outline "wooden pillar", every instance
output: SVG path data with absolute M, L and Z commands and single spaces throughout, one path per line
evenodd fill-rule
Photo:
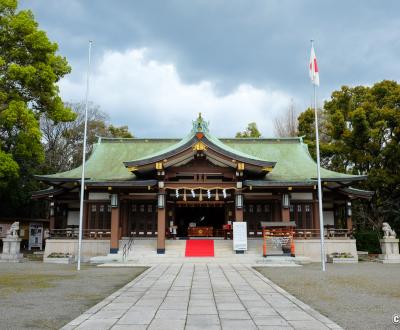
M 282 222 L 289 222 L 290 220 L 290 209 L 288 208 L 281 207 L 281 214 Z
M 242 222 L 244 219 L 243 213 L 244 199 L 241 189 L 238 189 L 236 192 L 235 199 L 235 221 Z M 237 197 L 236 195 L 240 195 L 241 197 L 241 206 L 238 207 L 237 202 Z
M 84 200 L 83 207 L 83 229 L 89 229 L 89 225 L 88 208 L 88 201 L 86 200 Z
M 157 217 L 157 254 L 164 254 L 165 252 L 165 238 L 166 218 L 166 211 L 165 207 L 163 208 L 158 208 Z
M 345 211 L 346 213 L 346 227 L 348 230 L 352 230 L 353 226 L 352 221 L 352 217 L 351 200 L 348 200 L 346 204 L 347 204 L 346 207 Z
M 243 208 L 240 209 L 236 208 L 235 211 L 235 220 L 239 222 L 242 222 L 244 219 L 243 212 Z
M 313 193 L 313 228 L 311 229 L 320 229 L 319 208 L 319 202 L 317 198 L 317 194 L 315 193 Z
M 351 216 L 348 216 L 346 220 L 346 225 L 348 230 L 352 230 L 353 227 L 352 218 Z
M 120 227 L 119 222 L 120 224 L 120 218 L 119 220 L 120 214 L 120 205 L 118 202 L 118 207 L 113 207 L 111 211 L 111 236 L 110 249 L 110 253 L 114 254 L 118 253 L 119 247 Z

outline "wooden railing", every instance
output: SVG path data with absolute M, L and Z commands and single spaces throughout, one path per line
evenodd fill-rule
M 76 228 L 67 229 L 56 229 L 50 230 L 50 239 L 78 239 L 79 234 L 79 230 L 80 229 Z M 82 232 L 82 238 L 85 239 L 110 239 L 111 235 L 111 230 L 109 229 L 83 229 Z
M 353 234 L 352 230 L 346 229 L 325 228 L 324 231 L 324 237 L 328 239 L 343 238 L 353 238 Z M 312 239 L 310 238 L 316 239 L 320 238 L 320 230 L 318 229 L 294 229 L 295 235 L 293 236 L 297 239 Z

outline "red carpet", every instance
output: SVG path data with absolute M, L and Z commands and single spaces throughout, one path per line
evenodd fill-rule
M 188 257 L 214 257 L 214 241 L 212 240 L 204 240 L 201 239 L 197 240 L 188 240 L 186 241 L 186 245 L 185 256 Z

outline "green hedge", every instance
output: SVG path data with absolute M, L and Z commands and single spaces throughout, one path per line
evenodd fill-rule
M 357 250 L 360 251 L 367 251 L 370 253 L 381 253 L 380 245 L 379 241 L 380 237 L 380 233 L 376 231 L 359 231 L 361 232 L 356 232 L 354 235 L 356 239 Z

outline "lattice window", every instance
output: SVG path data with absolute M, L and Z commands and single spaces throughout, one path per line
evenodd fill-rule
M 91 210 L 92 212 L 96 212 L 97 210 L 97 205 L 93 204 L 91 206 Z
M 257 213 L 261 213 L 262 211 L 262 206 L 258 204 L 256 207 L 256 211 Z
M 143 205 L 140 205 L 140 212 L 142 212 L 142 214 L 145 210 L 145 205 L 141 204 Z
M 104 212 L 104 206 L 102 203 L 99 208 L 99 212 Z
M 249 205 L 249 213 L 253 213 L 254 211 L 254 205 Z
M 153 208 L 151 204 L 150 203 L 147 207 L 147 211 L 148 213 L 152 213 L 153 212 Z
M 137 205 L 136 204 L 132 204 L 132 212 L 137 212 Z

